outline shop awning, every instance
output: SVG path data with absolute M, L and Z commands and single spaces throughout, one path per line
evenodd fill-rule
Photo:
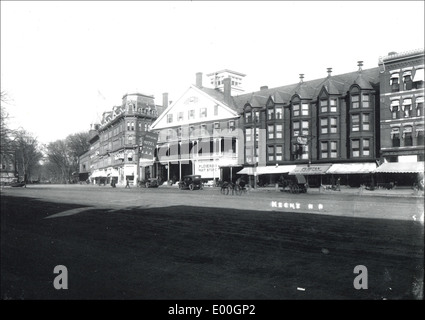
M 289 172 L 290 175 L 302 174 L 305 175 L 321 175 L 326 173 L 331 166 L 331 164 L 323 164 L 321 165 L 309 165 L 311 166 L 305 165 L 296 165 L 296 166 L 293 171 Z
M 373 163 L 348 163 L 332 164 L 332 166 L 327 170 L 326 174 L 365 174 L 374 172 L 377 166 L 375 162 L 371 162 Z
M 237 174 L 243 174 L 254 175 L 255 171 L 257 175 L 272 174 L 279 174 L 291 172 L 297 166 L 295 165 L 284 165 L 280 166 L 259 166 L 255 168 L 251 167 L 247 167 L 238 172 Z
M 102 177 L 106 177 L 106 173 L 103 171 L 95 171 L 91 176 L 91 178 Z
M 407 162 L 403 163 L 397 162 L 392 162 L 384 163 L 373 171 L 376 173 L 423 173 L 424 171 L 424 162 L 422 161 L 420 162 Z

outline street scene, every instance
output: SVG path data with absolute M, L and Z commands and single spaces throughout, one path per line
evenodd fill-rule
M 425 88 L 424 1 L 121 1 L 1 1 L 0 188 L 0 244 L 1 300 L 126 300 L 167 301 L 161 314 L 196 316 L 246 314 L 260 306 L 244 301 L 325 300 L 424 300 Z M 194 305 L 201 300 L 230 302 L 216 306 Z M 396 18 L 409 28 L 394 25 Z M 195 304 L 178 305 L 181 300 Z

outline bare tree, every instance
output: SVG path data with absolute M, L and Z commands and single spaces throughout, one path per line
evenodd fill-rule
M 43 156 L 40 150 L 40 146 L 36 138 L 31 134 L 24 130 L 19 130 L 14 133 L 14 139 L 13 143 L 15 155 L 15 159 L 17 168 L 19 175 L 23 177 L 23 181 L 26 183 L 30 180 L 32 180 L 32 171 L 35 170 Z

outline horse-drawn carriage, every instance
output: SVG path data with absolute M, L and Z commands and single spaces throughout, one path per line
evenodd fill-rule
M 289 175 L 283 179 L 281 183 L 281 187 L 282 187 L 281 191 L 292 193 L 306 193 L 308 188 L 308 185 L 304 176 L 305 175 Z

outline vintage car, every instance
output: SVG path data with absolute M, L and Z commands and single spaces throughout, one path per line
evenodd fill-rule
M 181 181 L 179 181 L 179 189 L 183 190 L 186 189 L 192 190 L 199 189 L 203 190 L 203 183 L 200 175 L 185 175 Z
M 142 187 L 151 188 L 157 188 L 159 185 L 158 180 L 153 178 L 149 178 L 151 179 L 144 180 L 140 182 L 140 186 Z

